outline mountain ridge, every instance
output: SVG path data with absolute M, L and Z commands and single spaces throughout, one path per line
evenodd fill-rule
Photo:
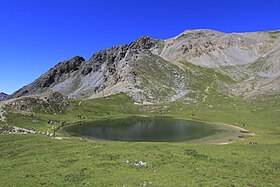
M 8 99 L 9 97 L 9 95 L 3 92 L 0 92 L 0 101 L 3 101 Z
M 81 57 L 77 56 L 68 60 L 61 62 L 33 82 L 12 94 L 12 98 L 30 95 L 46 93 L 56 91 L 60 92 L 71 98 L 97 98 L 121 92 L 125 92 L 129 95 L 137 102 L 143 103 L 147 102 L 154 103 L 173 101 L 177 99 L 190 100 L 195 100 L 197 97 L 189 97 L 195 93 L 203 92 L 202 88 L 193 89 L 190 85 L 194 82 L 198 82 L 202 84 L 201 80 L 197 80 L 197 69 L 201 69 L 201 74 L 207 74 L 208 68 L 212 69 L 221 75 L 237 82 L 235 85 L 230 85 L 223 80 L 219 80 L 220 88 L 219 92 L 223 92 L 232 95 L 244 97 L 253 97 L 274 89 L 274 92 L 278 92 L 280 88 L 277 84 L 279 78 L 280 72 L 279 58 L 280 54 L 280 31 L 237 33 L 225 33 L 212 30 L 187 30 L 175 37 L 165 40 L 155 39 L 145 36 L 141 37 L 129 44 L 120 45 L 107 49 L 102 50 L 92 55 L 88 61 Z M 262 64 L 257 62 L 262 60 Z M 195 68 L 189 64 L 197 66 Z

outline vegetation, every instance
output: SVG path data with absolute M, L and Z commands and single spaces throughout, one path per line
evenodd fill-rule
M 33 115 L 22 114 L 8 109 L 7 119 L 9 124 L 26 128 L 34 128 L 38 131 L 50 131 L 53 125 L 48 124 L 49 119 L 63 124 L 81 120 L 94 120 L 100 118 L 114 117 L 130 115 L 156 115 L 194 119 L 195 120 L 216 121 L 231 124 L 239 124 L 244 123 L 249 131 L 254 131 L 258 135 L 227 145 L 214 145 L 167 143 L 133 143 L 105 141 L 101 142 L 88 141 L 73 137 L 62 140 L 56 140 L 40 135 L 0 135 L 0 165 L 1 169 L 0 176 L 0 186 L 275 186 L 279 184 L 280 150 L 280 129 L 279 122 L 280 97 L 276 96 L 257 103 L 253 101 L 247 102 L 235 98 L 223 97 L 214 93 L 209 95 L 206 102 L 187 105 L 180 102 L 175 102 L 162 105 L 150 105 L 144 106 L 134 105 L 132 100 L 128 96 L 121 94 L 102 99 L 88 100 L 71 100 L 69 109 L 64 113 L 59 114 L 40 112 L 33 112 Z M 147 167 L 135 166 L 134 163 L 141 160 L 147 162 Z M 248 145 L 249 141 L 256 141 L 258 145 Z M 63 136 L 61 130 L 57 136 Z M 196 115 L 192 116 L 193 111 Z
M 0 182 L 1 186 L 146 186 L 261 186 L 275 186 L 279 184 L 279 145 L 271 144 L 245 145 L 226 145 L 222 146 L 212 145 L 195 145 L 163 143 L 134 143 L 112 142 L 90 142 L 82 141 L 73 138 L 65 140 L 58 141 L 35 135 L 11 135 L 9 136 L 2 136 L 0 141 L 1 151 L 1 165 Z M 134 166 L 135 161 L 147 161 L 147 167 Z

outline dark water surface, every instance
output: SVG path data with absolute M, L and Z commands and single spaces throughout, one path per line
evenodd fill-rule
M 100 120 L 91 122 L 87 122 L 68 126 L 64 127 L 64 131 L 74 135 L 85 137 L 91 139 L 98 139 L 118 141 L 139 142 L 147 141 L 152 142 L 177 142 L 198 139 L 214 134 L 218 131 L 215 127 L 201 122 L 197 122 L 178 119 L 166 118 L 158 118 L 132 117 L 127 118 L 123 118 Z

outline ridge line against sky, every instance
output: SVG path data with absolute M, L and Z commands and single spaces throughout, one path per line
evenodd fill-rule
M 1 43 L 0 48 L 1 61 L 0 68 L 0 92 L 12 93 L 21 87 L 33 81 L 56 64 L 61 61 L 68 59 L 74 56 L 79 55 L 87 59 L 97 51 L 117 45 L 129 43 L 138 38 L 145 35 L 154 38 L 164 39 L 176 36 L 185 30 L 192 29 L 210 29 L 225 32 L 247 32 L 273 30 L 280 30 L 280 15 L 279 13 L 280 1 L 276 0 L 231 0 L 227 1 L 221 0 L 202 0 L 198 1 L 194 0 L 152 1 L 145 0 L 139 1 L 117 0 L 98 1 L 86 0 L 42 0 L 38 1 L 30 0 L 1 0 L 0 5 L 1 9 L 0 14 L 0 39 Z

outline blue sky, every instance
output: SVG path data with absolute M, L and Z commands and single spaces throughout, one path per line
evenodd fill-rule
M 59 62 L 77 55 L 82 56 L 87 59 L 94 53 L 102 49 L 121 44 L 128 43 L 144 35 L 164 39 L 172 37 L 187 29 L 205 28 L 228 32 L 258 31 L 267 30 L 280 30 L 280 25 L 279 0 L 182 0 L 143 0 L 139 1 L 125 0 L 14 0 L 0 0 L 0 87 L 0 91 L 10 93 L 31 82 L 46 71 Z

